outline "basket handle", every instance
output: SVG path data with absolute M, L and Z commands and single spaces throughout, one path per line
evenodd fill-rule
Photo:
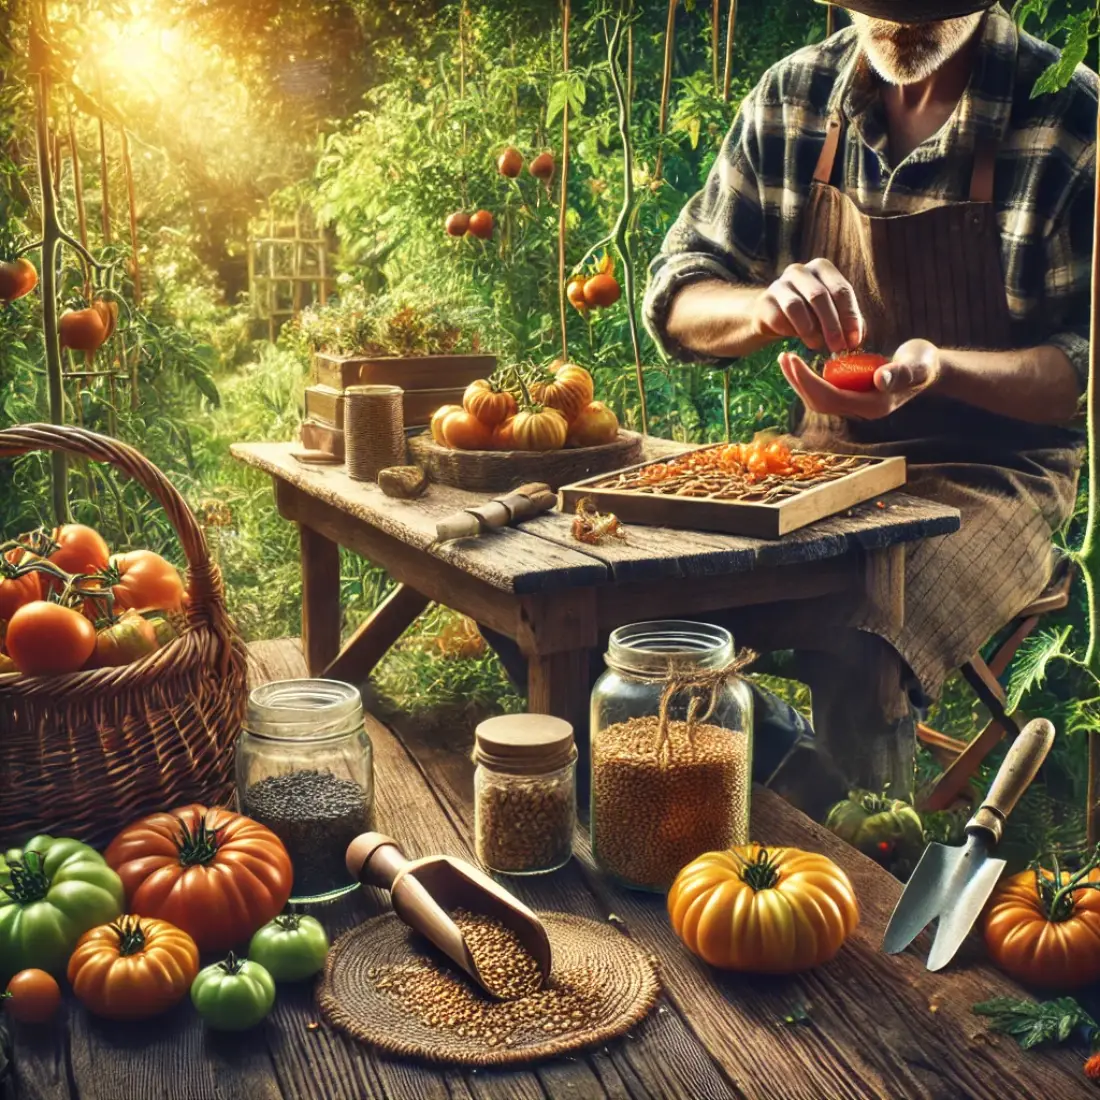
M 0 457 L 15 456 L 35 451 L 61 452 L 114 466 L 149 492 L 165 511 L 178 536 L 187 562 L 190 598 L 187 617 L 192 625 L 208 624 L 227 639 L 234 633 L 225 608 L 223 585 L 219 569 L 211 560 L 205 537 L 192 512 L 180 494 L 159 469 L 133 447 L 114 439 L 77 427 L 36 423 L 0 430 Z

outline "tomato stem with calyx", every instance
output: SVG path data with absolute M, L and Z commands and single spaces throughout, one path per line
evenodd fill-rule
M 40 853 L 32 851 L 26 851 L 21 859 L 13 860 L 8 865 L 9 885 L 0 885 L 0 890 L 18 905 L 27 905 L 44 899 L 49 892 L 50 881 L 44 870 L 44 860 Z
M 1053 866 L 1052 877 L 1047 879 L 1037 861 L 1034 866 L 1036 877 L 1036 891 L 1049 920 L 1056 923 L 1067 920 L 1073 913 L 1075 902 L 1074 894 L 1078 891 L 1087 889 L 1100 890 L 1100 882 L 1087 882 L 1088 875 L 1100 865 L 1100 844 L 1089 859 L 1082 867 L 1063 883 L 1063 872 L 1060 868 L 1056 853 L 1052 858 Z
M 218 829 L 209 827 L 204 816 L 193 833 L 185 823 L 181 824 L 179 837 L 177 843 L 180 865 L 186 867 L 209 864 L 215 857 L 219 848 Z
M 293 932 L 298 930 L 301 920 L 301 915 L 294 913 L 279 914 L 273 922 L 281 929 L 288 932 Z
M 233 975 L 239 974 L 247 960 L 243 958 L 238 958 L 234 952 L 230 951 L 227 956 L 218 966 L 228 974 Z
M 750 888 L 757 892 L 775 887 L 779 881 L 780 875 L 776 861 L 767 849 L 761 848 L 751 862 L 747 860 L 737 852 L 734 853 L 742 865 L 741 878 Z
M 144 952 L 146 943 L 145 933 L 138 920 L 126 917 L 110 926 L 118 937 L 120 957 L 127 957 Z

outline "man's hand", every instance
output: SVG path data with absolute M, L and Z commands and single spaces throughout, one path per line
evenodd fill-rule
M 861 346 L 865 333 L 865 325 L 853 287 L 829 260 L 815 259 L 806 264 L 792 264 L 760 296 L 753 311 L 753 324 L 757 335 L 774 338 L 798 338 L 810 349 L 837 352 Z
M 943 372 L 940 350 L 927 340 L 909 340 L 898 348 L 892 361 L 876 370 L 874 391 L 863 393 L 838 389 L 813 372 L 799 356 L 784 352 L 779 358 L 779 363 L 785 377 L 809 410 L 822 414 L 855 419 L 879 419 L 888 415 L 937 382 Z

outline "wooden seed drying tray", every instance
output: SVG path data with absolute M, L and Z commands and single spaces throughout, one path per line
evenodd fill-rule
M 715 532 L 761 538 L 777 538 L 905 485 L 907 461 L 902 457 L 879 458 L 860 456 L 857 467 L 832 480 L 811 484 L 805 489 L 778 501 L 762 502 L 699 496 L 685 497 L 644 490 L 610 487 L 622 475 L 651 466 L 671 463 L 689 454 L 714 448 L 703 447 L 655 462 L 650 461 L 561 487 L 559 495 L 559 510 L 571 515 L 580 501 L 587 497 L 598 511 L 614 513 L 623 523 Z

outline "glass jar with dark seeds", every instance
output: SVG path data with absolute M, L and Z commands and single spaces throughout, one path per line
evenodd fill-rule
M 297 680 L 266 684 L 251 693 L 246 720 L 237 750 L 237 794 L 241 812 L 272 830 L 285 844 L 294 867 L 293 904 L 307 904 L 333 900 L 358 887 L 345 867 L 345 850 L 352 839 L 373 827 L 373 756 L 359 691 L 349 684 L 322 680 Z

